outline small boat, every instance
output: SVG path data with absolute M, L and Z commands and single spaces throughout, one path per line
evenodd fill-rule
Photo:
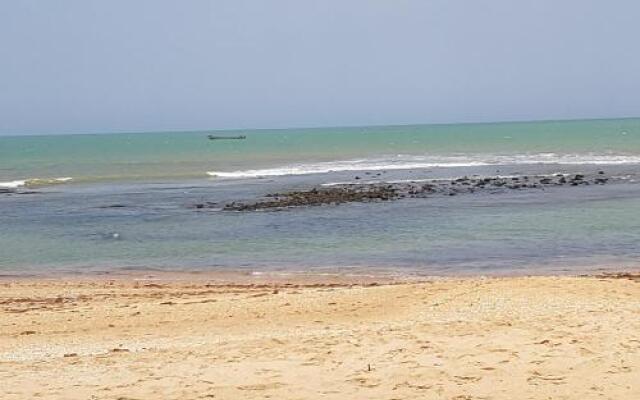
M 224 139 L 231 140 L 241 140 L 246 139 L 246 136 L 245 135 L 233 136 L 222 136 L 208 135 L 208 139 L 211 140 L 226 140 Z

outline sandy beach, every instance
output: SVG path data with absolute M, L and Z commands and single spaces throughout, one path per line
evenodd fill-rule
M 311 277 L 292 279 L 198 277 L 174 279 L 152 277 L 59 279 L 3 279 L 0 284 L 0 399 L 53 399 L 412 399 L 639 399 L 640 391 L 640 281 L 637 275 L 622 277 L 524 277 L 435 279 L 417 282 L 396 282 L 391 279 Z

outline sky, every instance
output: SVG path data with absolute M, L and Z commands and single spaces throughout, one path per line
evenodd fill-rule
M 0 0 L 0 135 L 301 127 L 624 117 L 640 116 L 640 3 L 636 0 L 320 0 L 182 0 Z

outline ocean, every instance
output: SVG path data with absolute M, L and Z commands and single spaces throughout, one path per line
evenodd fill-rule
M 207 140 L 208 132 L 164 132 L 0 137 L 0 275 L 110 273 L 137 270 L 200 271 L 230 269 L 252 272 L 361 271 L 425 275 L 586 273 L 637 268 L 640 251 L 640 119 L 599 120 L 270 130 L 215 131 L 216 136 L 246 135 L 244 140 Z M 430 180 L 470 176 L 581 174 L 599 171 L 619 180 L 617 184 L 484 193 L 463 196 L 402 199 L 395 201 L 301 207 L 270 211 L 240 212 L 224 211 L 224 203 L 259 199 L 267 194 L 342 184 Z M 220 206 L 198 209 L 193 205 L 204 202 Z

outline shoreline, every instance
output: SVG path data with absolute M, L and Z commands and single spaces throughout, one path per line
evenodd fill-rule
M 423 271 L 418 267 L 365 267 L 359 266 L 309 267 L 305 269 L 288 269 L 267 267 L 263 269 L 252 267 L 197 269 L 188 270 L 178 269 L 122 269 L 83 271 L 79 270 L 54 271 L 50 270 L 34 273 L 16 273 L 0 271 L 0 283 L 15 281 L 47 281 L 51 282 L 62 281 L 78 282 L 83 281 L 94 282 L 109 281 L 130 282 L 143 281 L 160 281 L 169 283 L 190 282 L 198 283 L 207 282 L 238 284 L 328 283 L 348 284 L 385 283 L 412 283 L 435 280 L 519 278 L 540 277 L 611 277 L 640 275 L 640 264 L 623 267 L 609 267 L 605 265 L 582 265 L 562 264 L 550 269 L 535 265 L 528 267 L 526 271 L 512 270 L 478 272 L 469 267 L 446 272 Z

